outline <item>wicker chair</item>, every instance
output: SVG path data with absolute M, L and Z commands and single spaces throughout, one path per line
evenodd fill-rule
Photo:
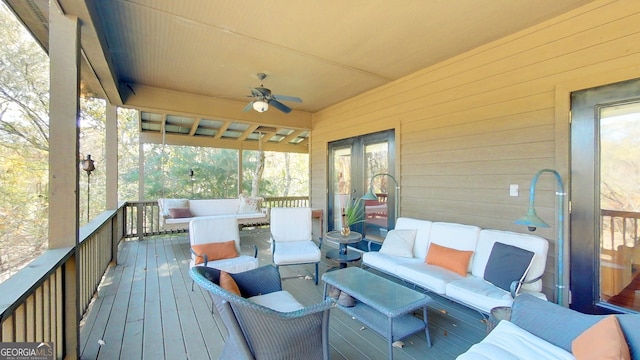
M 282 290 L 279 271 L 273 266 L 269 265 L 237 274 L 230 274 L 239 287 L 242 297 L 229 292 L 218 286 L 220 270 L 201 266 L 192 267 L 189 274 L 197 284 L 208 291 L 229 333 L 220 359 L 329 359 L 329 344 L 328 337 L 330 300 L 289 312 L 280 312 L 253 302 L 247 299 L 253 296 L 268 294 Z

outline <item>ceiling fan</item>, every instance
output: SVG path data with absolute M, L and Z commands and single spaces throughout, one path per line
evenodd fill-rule
M 272 94 L 271 90 L 263 86 L 262 82 L 266 77 L 267 75 L 263 73 L 258 73 L 257 76 L 260 81 L 260 86 L 251 89 L 251 95 L 248 96 L 254 99 L 244 107 L 243 111 L 247 111 L 254 110 L 261 113 L 267 111 L 270 105 L 285 113 L 291 112 L 291 109 L 280 101 L 289 101 L 301 103 L 302 99 L 295 97 L 283 95 L 278 95 Z

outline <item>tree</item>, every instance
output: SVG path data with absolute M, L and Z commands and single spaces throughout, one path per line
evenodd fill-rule
M 0 165 L 0 281 L 5 279 L 47 248 L 48 190 L 48 168 L 49 128 L 48 124 L 49 84 L 48 58 L 4 4 L 0 2 L 0 75 L 0 157 L 2 161 Z

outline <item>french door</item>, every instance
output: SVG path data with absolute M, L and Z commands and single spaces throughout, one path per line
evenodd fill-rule
M 575 92 L 572 95 L 571 154 L 571 245 L 571 274 L 572 308 L 588 313 L 602 313 L 626 311 L 640 311 L 640 106 L 640 79 Z
M 343 210 L 349 202 L 353 203 L 358 201 L 364 194 L 368 192 L 371 178 L 378 174 L 392 174 L 395 154 L 394 149 L 394 130 L 380 132 L 341 140 L 329 143 L 329 153 L 328 226 L 329 230 L 338 230 L 341 226 L 341 215 Z M 385 232 L 395 224 L 395 208 L 396 200 L 395 186 L 386 186 L 389 180 L 386 175 L 382 175 L 374 178 L 374 192 L 378 196 L 378 200 L 360 200 L 360 205 L 363 206 L 364 221 L 352 226 L 352 230 L 360 232 L 364 237 L 374 240 L 382 239 Z

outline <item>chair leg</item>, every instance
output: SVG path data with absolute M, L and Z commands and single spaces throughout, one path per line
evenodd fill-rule
M 317 262 L 315 265 L 315 285 L 318 285 L 318 276 L 319 272 L 318 269 L 319 265 Z
M 192 279 L 192 282 L 191 291 L 194 291 L 194 282 Z

